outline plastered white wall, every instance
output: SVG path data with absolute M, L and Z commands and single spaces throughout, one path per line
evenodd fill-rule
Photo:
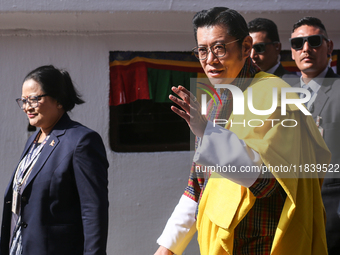
M 215 0 L 211 1 L 203 0 L 199 1 L 187 0 L 131 0 L 127 1 L 113 0 L 0 0 L 0 10 L 7 11 L 77 11 L 133 11 L 185 11 L 189 12 L 201 9 L 206 9 L 215 6 L 226 6 L 233 9 L 253 12 L 253 11 L 292 10 L 334 10 L 334 7 L 339 7 L 340 3 L 336 0 L 329 0 L 325 1 L 319 0 L 298 1 L 290 0 L 281 1 L 277 0 L 245 0 L 241 1 L 225 0 Z
M 109 118 L 108 96 L 109 88 L 109 51 L 118 50 L 153 51 L 180 51 L 189 50 L 195 45 L 191 29 L 191 19 L 195 11 L 214 6 L 227 6 L 243 12 L 247 21 L 259 16 L 270 18 L 278 24 L 283 48 L 288 49 L 288 40 L 293 22 L 304 16 L 317 16 L 323 20 L 337 48 L 340 42 L 338 1 L 275 1 L 271 0 L 253 1 L 159 1 L 106 1 L 74 0 L 70 1 L 14 0 L 0 0 L 0 101 L 1 105 L 0 118 L 0 195 L 4 192 L 28 136 L 26 117 L 13 100 L 21 95 L 22 80 L 27 73 L 38 66 L 48 64 L 67 69 L 85 100 L 86 104 L 78 106 L 70 113 L 72 118 L 99 132 L 103 139 L 106 147 L 110 164 L 109 172 L 110 216 L 108 247 L 108 255 L 116 255 L 153 254 L 157 247 L 155 242 L 183 191 L 186 185 L 191 162 L 189 152 L 133 153 L 116 153 L 110 150 L 108 138 Z M 187 255 L 198 254 L 197 246 L 194 241 L 186 251 Z
M 1 72 L 0 79 L 0 101 L 3 108 L 0 114 L 1 118 L 0 142 L 1 146 L 0 155 L 1 162 L 0 169 L 0 191 L 2 195 L 17 163 L 28 135 L 27 130 L 27 119 L 14 100 L 21 95 L 22 80 L 29 71 L 40 65 L 50 64 L 67 69 L 85 99 L 86 103 L 75 108 L 71 114 L 72 118 L 99 132 L 105 143 L 110 164 L 109 173 L 110 211 L 110 221 L 108 247 L 108 254 L 150 254 L 156 250 L 156 240 L 166 222 L 185 187 L 190 167 L 189 152 L 136 153 L 115 153 L 110 150 L 108 139 L 109 115 L 108 99 L 109 83 L 109 50 L 179 50 L 189 48 L 192 44 L 192 38 L 173 35 L 139 35 L 118 35 L 104 36 L 68 36 L 57 35 L 13 36 L 0 36 L 0 49 L 1 53 L 0 68 Z M 152 41 L 154 46 L 149 47 Z

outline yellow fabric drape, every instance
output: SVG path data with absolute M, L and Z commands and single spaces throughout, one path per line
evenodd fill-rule
M 252 113 L 245 106 L 245 115 L 231 115 L 226 127 L 232 131 L 251 148 L 258 152 L 266 166 L 286 166 L 291 168 L 289 172 L 278 171 L 272 173 L 285 191 L 287 195 L 275 235 L 271 251 L 272 255 L 285 255 L 289 254 L 300 255 L 322 255 L 327 254 L 327 250 L 325 230 L 325 216 L 321 193 L 322 173 L 300 171 L 299 166 L 311 165 L 327 166 L 330 161 L 330 153 L 319 132 L 311 116 L 306 116 L 294 105 L 287 105 L 287 115 L 281 116 L 280 102 L 281 94 L 281 88 L 290 86 L 282 80 L 261 72 L 256 75 L 252 85 L 253 91 L 253 100 L 255 109 L 268 110 L 271 106 L 272 88 L 278 88 L 278 106 L 273 114 L 260 116 Z M 199 211 L 197 219 L 198 239 L 202 255 L 212 255 L 233 254 L 234 229 L 245 216 L 255 203 L 256 199 L 250 190 L 219 176 L 217 173 L 213 173 L 209 180 L 199 205 Z M 294 119 L 299 124 L 295 127 L 283 127 L 280 122 L 285 119 Z M 261 127 L 248 127 L 247 122 L 252 119 L 262 120 L 265 124 Z M 241 123 L 245 120 L 245 127 L 238 124 L 231 126 L 230 121 Z M 272 122 L 267 119 L 276 119 L 272 128 Z M 298 98 L 296 94 L 292 94 L 291 98 Z M 247 89 L 244 94 L 247 103 Z

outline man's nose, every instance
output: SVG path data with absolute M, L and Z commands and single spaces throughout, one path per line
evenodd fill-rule
M 303 45 L 302 51 L 305 51 L 303 52 L 310 50 L 310 46 L 307 40 L 306 40 Z
M 206 59 L 207 64 L 213 63 L 217 61 L 218 61 L 218 59 L 215 55 L 210 49 L 207 54 L 208 54 L 207 57 L 207 61 Z
M 250 57 L 253 59 L 257 57 L 258 56 L 255 50 L 252 48 L 251 51 Z

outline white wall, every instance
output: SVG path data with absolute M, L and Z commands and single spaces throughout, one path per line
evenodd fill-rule
M 109 88 L 109 50 L 181 50 L 192 47 L 192 38 L 175 35 L 142 35 L 116 34 L 114 35 L 92 36 L 49 35 L 17 36 L 0 36 L 0 49 L 1 53 L 0 68 L 0 100 L 2 107 L 0 114 L 1 123 L 0 136 L 0 154 L 1 164 L 0 193 L 3 194 L 10 177 L 19 158 L 28 135 L 27 130 L 27 119 L 14 100 L 21 95 L 22 80 L 29 71 L 41 65 L 50 64 L 67 69 L 84 97 L 86 104 L 76 107 L 71 114 L 72 118 L 99 132 L 105 142 L 109 161 L 110 222 L 108 246 L 108 254 L 152 254 L 157 248 L 155 241 L 160 233 L 185 187 L 190 167 L 190 157 L 188 152 L 138 153 L 115 153 L 110 150 L 108 138 L 109 118 L 108 96 Z M 153 42 L 152 48 L 149 42 Z
M 311 15 L 317 16 L 323 20 L 338 49 L 340 41 L 339 25 L 339 4 L 335 1 L 295 1 L 291 0 L 278 2 L 271 0 L 253 1 L 194 1 L 190 0 L 148 1 L 118 1 L 62 0 L 58 1 L 46 0 L 0 0 L 0 7 L 0 121 L 0 195 L 4 192 L 28 136 L 26 117 L 13 100 L 21 95 L 22 80 L 27 73 L 40 65 L 51 64 L 68 70 L 87 103 L 76 107 L 71 114 L 72 118 L 99 132 L 105 143 L 110 164 L 109 172 L 110 214 L 108 249 L 108 255 L 135 254 L 153 254 L 157 247 L 155 242 L 183 191 L 186 185 L 191 162 L 189 152 L 135 153 L 116 153 L 110 150 L 108 138 L 109 118 L 108 96 L 109 88 L 109 51 L 118 50 L 153 51 L 176 51 L 189 50 L 195 45 L 191 29 L 191 19 L 195 11 L 213 6 L 228 6 L 242 11 L 247 21 L 259 16 L 271 18 L 278 23 L 284 48 L 288 49 L 287 39 L 293 23 L 303 16 Z M 198 254 L 197 247 L 194 242 L 187 250 L 186 255 Z M 285 11 L 304 8 L 308 11 L 299 12 Z
M 240 11 L 251 12 L 257 11 L 259 12 L 283 10 L 295 11 L 296 10 L 333 10 L 340 6 L 339 0 L 329 0 L 325 1 L 319 0 L 310 0 L 306 1 L 296 0 L 287 0 L 283 1 L 273 0 L 244 0 L 240 1 L 226 0 L 203 0 L 199 1 L 187 0 L 130 0 L 128 1 L 112 0 L 30 0 L 0 0 L 0 10 L 7 12 L 30 11 L 115 11 L 182 11 L 190 12 L 209 8 L 215 6 L 226 6 Z

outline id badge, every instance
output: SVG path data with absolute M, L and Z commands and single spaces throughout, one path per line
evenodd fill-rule
M 21 196 L 19 192 L 17 191 L 13 191 L 12 206 L 12 212 L 18 215 L 19 214 L 20 200 L 20 196 Z
M 320 126 L 319 125 L 318 129 L 322 137 L 323 137 L 323 131 L 324 131 L 322 127 Z
M 323 128 L 321 127 L 321 123 L 322 117 L 321 116 L 317 116 L 316 123 L 316 124 L 321 135 L 323 138 Z

